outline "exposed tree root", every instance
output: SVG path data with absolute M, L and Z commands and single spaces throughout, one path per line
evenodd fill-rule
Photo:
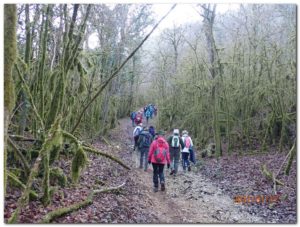
M 54 220 L 54 219 L 62 216 L 68 213 L 70 213 L 93 203 L 93 197 L 95 194 L 111 192 L 119 191 L 125 184 L 124 182 L 123 184 L 119 185 L 119 186 L 107 188 L 99 190 L 95 190 L 90 193 L 84 201 L 74 204 L 68 207 L 65 207 L 57 209 L 49 213 L 42 219 L 40 223 L 49 223 Z

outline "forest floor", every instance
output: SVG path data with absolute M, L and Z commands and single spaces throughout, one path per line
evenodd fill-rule
M 117 128 L 112 130 L 106 140 L 99 138 L 93 144 L 95 148 L 118 157 L 132 169 L 128 171 L 116 163 L 99 156 L 89 155 L 90 160 L 81 177 L 77 186 L 71 186 L 60 188 L 55 192 L 50 206 L 44 207 L 39 201 L 33 201 L 21 212 L 20 223 L 37 223 L 47 213 L 60 207 L 65 207 L 84 200 L 91 190 L 99 189 L 126 184 L 119 192 L 99 194 L 93 198 L 93 203 L 78 210 L 55 219 L 52 223 L 296 223 L 296 160 L 292 166 L 290 176 L 277 175 L 284 182 L 286 186 L 277 186 L 277 193 L 281 196 L 279 201 L 272 203 L 260 204 L 256 203 L 248 204 L 236 203 L 234 197 L 240 195 L 273 195 L 273 184 L 264 179 L 259 170 L 260 165 L 266 164 L 271 171 L 278 169 L 284 158 L 283 154 L 276 153 L 272 154 L 251 156 L 237 156 L 225 157 L 218 160 L 214 159 L 200 159 L 197 165 L 193 166 L 191 172 L 184 172 L 181 168 L 176 178 L 169 175 L 169 170 L 165 170 L 166 186 L 166 191 L 153 192 L 152 171 L 150 166 L 146 172 L 138 168 L 138 152 L 133 152 L 132 143 L 132 134 L 133 128 L 129 119 L 121 119 Z M 16 202 L 20 194 L 19 190 L 9 187 L 5 200 L 5 209 L 4 213 L 5 219 L 11 216 L 12 211 L 16 208 Z M 57 165 L 63 168 L 67 175 L 70 171 L 71 161 L 66 161 L 62 159 Z

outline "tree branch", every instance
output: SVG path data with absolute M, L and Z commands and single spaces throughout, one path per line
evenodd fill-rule
M 174 4 L 171 8 L 158 22 L 152 29 L 145 37 L 142 41 L 135 49 L 124 61 L 119 67 L 119 68 L 114 71 L 111 75 L 102 85 L 99 90 L 93 97 L 84 107 L 81 113 L 80 114 L 78 119 L 75 125 L 71 131 L 72 135 L 74 133 L 77 127 L 78 127 L 85 112 L 88 108 L 102 92 L 112 79 L 116 77 L 121 70 L 126 64 L 134 55 L 140 48 L 144 43 L 150 36 L 158 26 L 169 14 L 176 6 L 178 4 Z

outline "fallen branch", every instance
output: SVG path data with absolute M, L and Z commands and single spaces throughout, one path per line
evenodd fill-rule
M 19 135 L 9 135 L 9 137 L 15 141 L 19 141 L 32 142 L 41 141 L 33 138 L 29 138 Z
M 289 153 L 290 153 L 290 155 L 287 165 L 285 169 L 285 175 L 289 175 L 290 170 L 292 163 L 293 160 L 296 154 L 296 150 L 295 145 L 296 145 L 296 141 L 295 141 Z
M 124 183 L 118 186 L 114 187 L 106 188 L 107 189 L 96 190 L 92 191 L 94 192 L 94 194 L 102 193 L 113 192 L 117 191 L 118 192 L 121 188 L 125 186 L 125 181 Z
M 23 155 L 22 153 L 12 141 L 8 136 L 7 141 L 12 147 L 15 151 L 15 153 L 19 158 L 21 162 L 23 167 L 24 167 L 24 172 L 25 170 L 26 178 L 28 176 L 30 172 L 30 168 L 29 164 L 26 159 Z
M 129 167 L 120 160 L 117 158 L 109 154 L 99 151 L 95 149 L 90 146 L 82 145 L 82 148 L 86 151 L 94 154 L 103 156 L 112 160 L 116 162 L 125 168 L 129 170 L 130 170 L 130 167 Z M 74 136 L 72 134 L 65 131 L 62 131 L 64 137 L 70 140 L 76 144 L 76 145 L 80 145 L 81 144 L 79 140 Z
M 16 186 L 24 190 L 26 187 L 17 177 L 16 175 L 10 172 L 7 172 L 7 175 L 12 181 L 13 182 L 17 185 Z M 32 199 L 36 199 L 38 198 L 38 194 L 34 191 L 32 189 L 29 193 L 29 197 Z
M 104 136 L 101 137 L 103 140 L 107 145 L 111 146 L 111 145 L 108 141 Z
M 45 224 L 45 223 L 49 223 L 53 220 L 58 217 L 60 217 L 68 213 L 70 213 L 93 203 L 93 198 L 95 194 L 111 192 L 118 191 L 125 185 L 125 181 L 124 183 L 118 186 L 104 189 L 99 190 L 95 190 L 90 193 L 84 201 L 74 204 L 68 207 L 65 207 L 57 209 L 49 213 L 42 219 L 40 223 Z
M 286 161 L 288 158 L 289 156 L 290 158 L 291 153 L 293 150 L 295 146 L 295 142 L 294 144 L 286 156 L 279 169 L 278 170 L 277 174 L 275 176 L 276 179 L 279 174 Z
M 85 200 L 81 202 L 74 204 L 68 207 L 65 207 L 57 209 L 49 213 L 42 219 L 40 223 L 45 224 L 45 223 L 49 223 L 54 219 L 58 217 L 62 216 L 66 214 L 77 210 L 81 208 L 91 204 L 93 201 L 92 202 L 94 192 L 91 192 Z
M 119 159 L 108 154 L 97 150 L 89 147 L 83 146 L 83 149 L 88 152 L 90 152 L 94 154 L 103 156 L 112 160 L 116 162 L 125 168 L 129 170 L 130 170 L 130 167 L 129 167 L 120 160 Z
M 283 187 L 284 183 L 283 183 L 274 177 L 272 172 L 268 170 L 265 164 L 261 166 L 261 171 L 262 173 L 268 180 L 273 182 L 277 184 L 278 185 L 282 185 Z

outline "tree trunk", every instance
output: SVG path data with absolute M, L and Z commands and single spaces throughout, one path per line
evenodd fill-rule
M 4 142 L 5 146 L 4 151 L 4 192 L 6 192 L 6 181 L 7 177 L 6 172 L 7 148 L 8 128 L 10 121 L 10 115 L 15 104 L 15 99 L 14 82 L 12 76 L 12 71 L 16 57 L 16 19 L 17 21 L 16 5 L 12 4 L 5 4 L 4 9 L 4 56 L 5 54 L 4 61 Z

